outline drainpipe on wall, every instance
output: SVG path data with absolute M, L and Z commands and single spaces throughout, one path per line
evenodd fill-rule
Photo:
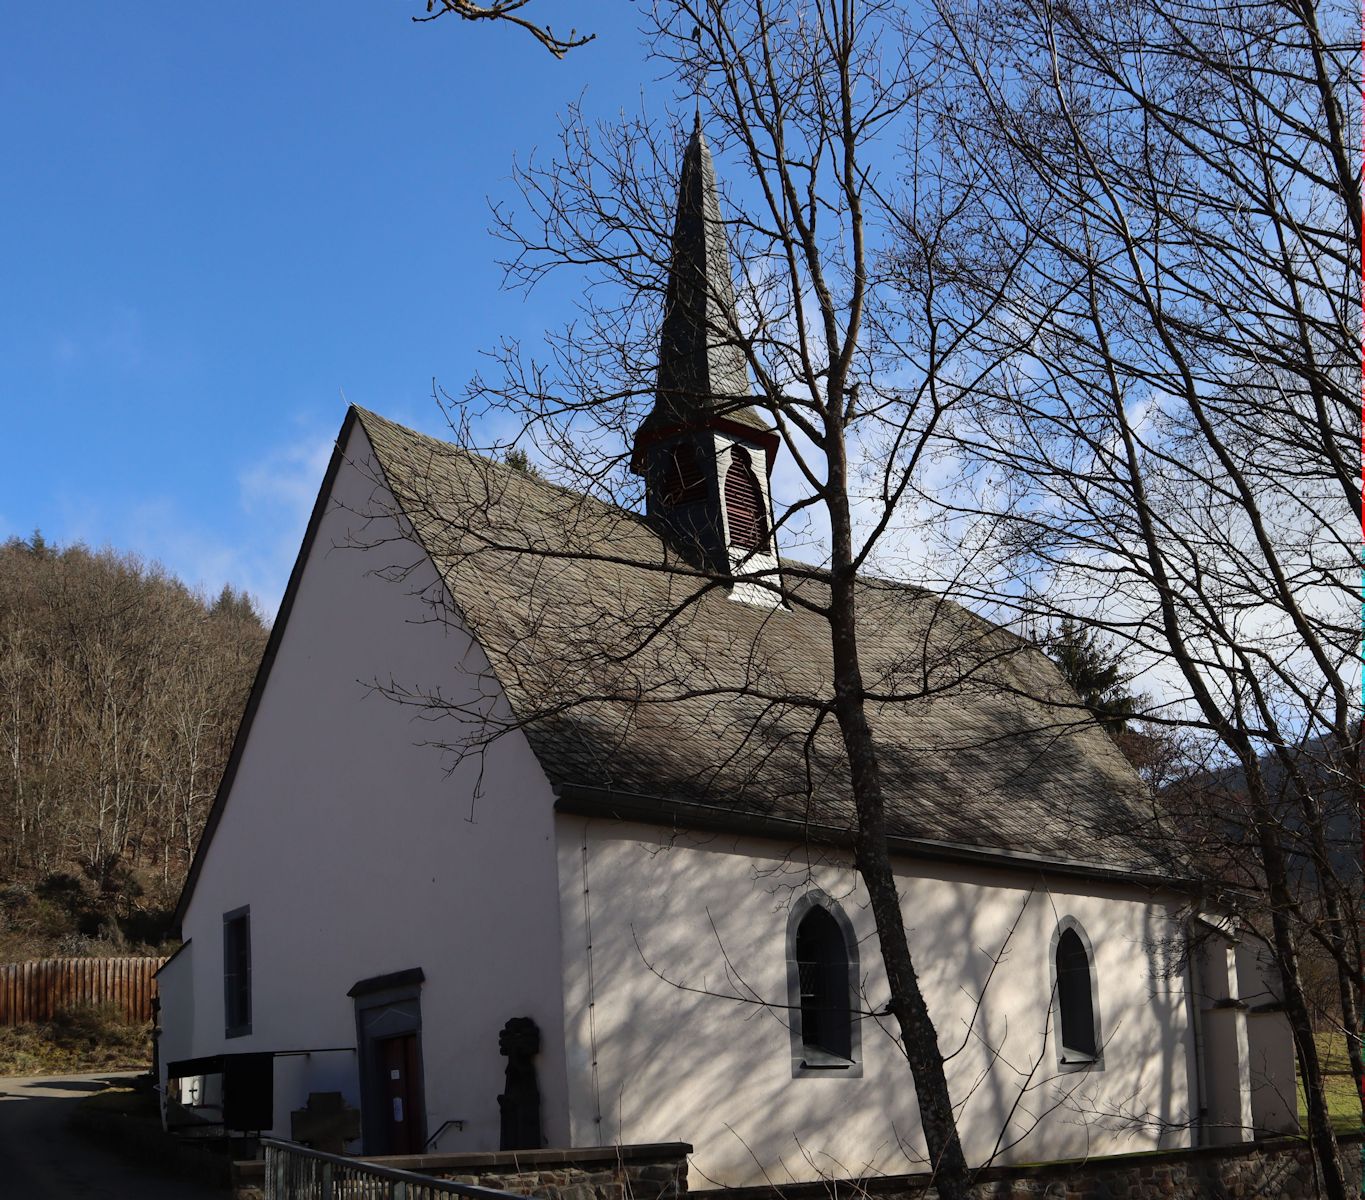
M 1207 1104 L 1207 1086 L 1205 1074 L 1205 1059 L 1200 994 L 1195 987 L 1196 970 L 1194 940 L 1191 928 L 1186 926 L 1186 970 L 1190 1008 L 1190 1017 L 1195 1067 L 1195 1146 L 1206 1146 Z

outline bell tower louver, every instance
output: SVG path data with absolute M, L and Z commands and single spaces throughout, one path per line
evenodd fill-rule
M 685 557 L 716 573 L 737 575 L 777 569 L 768 482 L 780 440 L 765 417 L 755 407 L 745 351 L 737 318 L 729 249 L 719 204 L 714 166 L 698 117 L 683 157 L 661 336 L 655 404 L 636 432 L 631 468 L 646 479 L 646 511 L 661 523 L 675 548 Z M 755 599 L 753 587 L 733 591 L 736 598 Z

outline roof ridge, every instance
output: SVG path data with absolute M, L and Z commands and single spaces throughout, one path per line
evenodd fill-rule
M 403 435 L 430 444 L 445 453 L 471 460 L 482 468 L 490 468 L 515 480 L 524 481 L 526 485 L 555 491 L 575 500 L 605 509 L 641 523 L 647 523 L 645 515 L 625 507 L 582 492 L 539 474 L 531 474 L 491 456 L 436 437 L 402 424 L 374 411 L 351 404 L 368 434 L 367 420 L 376 421 Z
M 182 919 L 234 777 L 339 469 L 366 469 L 348 457 L 355 426 L 369 439 L 377 475 L 411 523 L 414 541 L 437 571 L 456 612 L 480 647 L 515 727 L 521 728 L 551 785 L 588 784 L 683 802 L 721 803 L 737 814 L 760 813 L 828 826 L 847 822 L 852 804 L 841 743 L 827 722 L 811 735 L 807 698 L 826 694 L 833 672 L 827 620 L 815 609 L 793 604 L 777 622 L 772 611 L 734 602 L 706 579 L 677 578 L 668 561 L 642 562 L 638 540 L 588 525 L 581 555 L 565 540 L 573 532 L 542 496 L 558 497 L 658 538 L 644 517 L 351 405 L 335 448 L 176 915 Z M 886 704 L 877 717 L 890 833 L 946 843 L 994 846 L 1031 857 L 1131 870 L 1176 872 L 1166 843 L 1152 843 L 1146 790 L 1102 728 L 1082 716 L 1061 721 L 1056 705 L 1069 697 L 1060 675 L 1035 648 L 1020 660 L 974 633 L 1001 629 L 953 601 L 914 585 L 885 582 L 881 601 L 863 605 L 859 624 L 867 680 L 882 679 L 915 702 Z M 488 540 L 477 506 L 484 501 L 509 508 L 488 518 L 522 523 L 530 540 L 524 548 Z M 680 612 L 681 602 L 691 615 L 630 651 L 629 624 Z M 775 706 L 753 686 L 754 670 L 794 702 Z M 626 654 L 575 659 L 605 638 Z M 485 492 L 472 469 L 516 485 Z M 423 472 L 430 472 L 430 508 L 421 503 Z M 431 554 L 445 535 L 456 539 L 447 553 Z
M 526 485 L 555 491 L 574 501 L 592 505 L 656 532 L 648 515 L 579 490 L 538 474 L 532 475 L 490 456 L 413 428 L 377 412 L 353 403 L 351 407 L 364 425 L 372 419 L 404 436 L 428 443 L 443 452 L 462 457 L 501 473 L 512 473 L 510 477 Z M 917 583 L 859 571 L 855 578 L 863 586 L 880 587 L 932 597 L 961 610 L 1005 633 L 1012 631 L 967 608 L 959 602 Z M 781 558 L 784 569 L 791 567 L 807 577 L 828 577 L 833 569 L 823 564 L 789 556 L 784 553 Z

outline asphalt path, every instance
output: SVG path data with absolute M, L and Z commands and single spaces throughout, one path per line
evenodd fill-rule
M 77 1135 L 68 1128 L 68 1119 L 82 1098 L 109 1086 L 125 1083 L 132 1075 L 105 1074 L 34 1078 L 0 1078 L 0 1200 L 223 1200 L 227 1193 L 193 1182 L 180 1180 L 137 1166 Z

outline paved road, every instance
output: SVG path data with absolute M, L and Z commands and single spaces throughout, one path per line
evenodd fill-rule
M 68 1131 L 67 1121 L 74 1107 L 84 1096 L 131 1077 L 114 1074 L 29 1078 L 0 1078 L 0 1200 L 224 1200 L 226 1193 L 144 1170 Z

